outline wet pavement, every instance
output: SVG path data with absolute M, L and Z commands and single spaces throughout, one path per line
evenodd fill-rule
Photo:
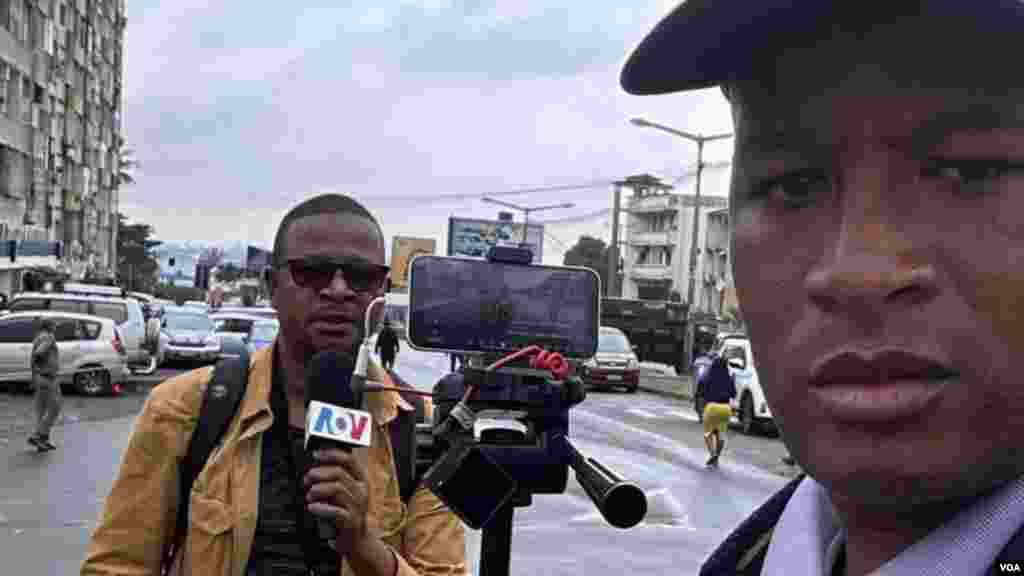
M 786 482 L 783 476 L 769 472 L 751 453 L 766 451 L 765 462 L 784 452 L 777 439 L 733 436 L 719 470 L 704 469 L 705 453 L 694 418 L 686 418 L 686 403 L 644 394 L 590 394 L 586 402 L 572 411 L 571 430 L 573 442 L 587 456 L 593 457 L 645 490 L 650 508 L 643 524 L 625 531 L 608 526 L 572 477 L 565 495 L 535 496 L 532 507 L 517 510 L 512 549 L 512 574 L 553 575 L 694 574 L 711 549 L 752 510 Z M 0 442 L 0 458 L 5 464 L 4 482 L 0 483 L 0 558 L 4 558 L 3 574 L 76 574 L 91 530 L 116 470 L 134 420 L 130 416 L 110 420 L 68 421 L 52 433 L 59 450 L 39 455 L 16 436 Z M 414 385 L 428 388 L 449 365 L 446 357 L 402 349 L 396 370 Z M 477 553 L 480 533 L 470 531 L 471 557 Z

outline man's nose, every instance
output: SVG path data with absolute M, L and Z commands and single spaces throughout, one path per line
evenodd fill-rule
M 340 298 L 355 296 L 355 292 L 348 284 L 344 276 L 343 270 L 337 269 L 334 273 L 331 281 L 325 289 L 324 292 L 331 297 Z
M 934 267 L 928 264 L 914 262 L 906 256 L 875 251 L 858 250 L 849 252 L 841 252 L 830 262 L 813 270 L 805 279 L 805 287 L 813 304 L 826 313 L 841 315 L 859 315 L 868 314 L 872 317 L 899 309 L 919 306 L 932 299 L 938 294 L 938 286 Z

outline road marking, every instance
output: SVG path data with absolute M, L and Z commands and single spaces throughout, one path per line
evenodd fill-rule
M 656 414 L 639 409 L 633 408 L 627 410 L 627 412 L 644 418 L 651 419 L 655 419 L 659 417 Z

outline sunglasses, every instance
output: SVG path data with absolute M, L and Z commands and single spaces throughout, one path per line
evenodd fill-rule
M 390 270 L 388 266 L 378 265 L 361 258 L 354 257 L 341 259 L 325 258 L 288 260 L 285 265 L 288 269 L 294 283 L 300 287 L 313 289 L 319 292 L 329 287 L 340 269 L 346 283 L 353 291 L 362 293 L 378 291 L 386 280 Z

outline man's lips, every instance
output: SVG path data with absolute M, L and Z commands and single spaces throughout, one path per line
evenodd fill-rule
M 810 373 L 810 384 L 812 388 L 854 385 L 866 386 L 904 380 L 940 381 L 959 376 L 957 372 L 951 368 L 947 362 L 928 355 L 901 349 L 886 349 L 877 352 L 867 353 L 854 350 L 842 350 L 825 356 L 814 363 Z
M 310 325 L 324 332 L 351 332 L 354 328 L 357 321 L 351 315 L 337 314 L 319 314 L 310 318 Z
M 902 420 L 919 415 L 940 400 L 946 385 L 959 379 L 959 374 L 944 361 L 928 355 L 900 349 L 888 349 L 872 353 L 850 350 L 843 350 L 823 357 L 812 366 L 810 380 L 810 393 L 834 419 L 850 423 L 871 424 Z

